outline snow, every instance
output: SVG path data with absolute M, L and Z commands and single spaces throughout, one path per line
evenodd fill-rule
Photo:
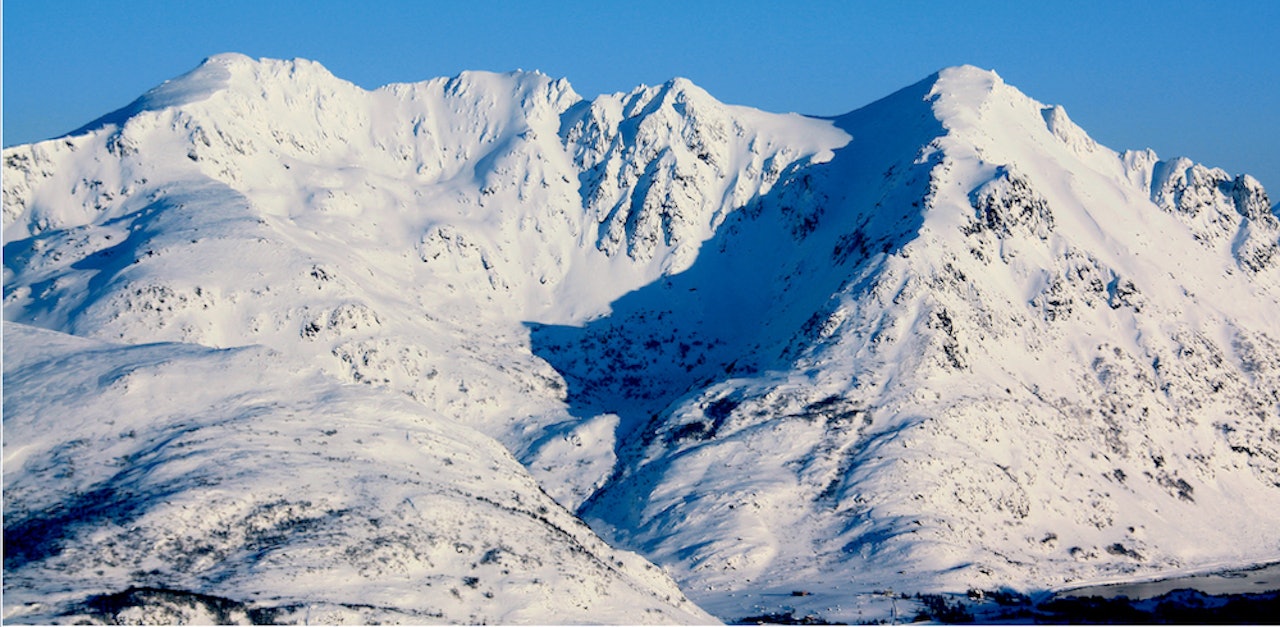
M 950 68 L 843 117 L 816 119 L 724 105 L 685 78 L 585 100 L 565 81 L 534 72 L 474 73 L 365 91 L 310 63 L 221 55 L 70 136 L 4 151 L 5 483 L 7 537 L 27 521 L 60 519 L 65 535 L 33 537 L 23 561 L 6 564 L 6 618 L 38 622 L 134 585 L 166 589 L 128 611 L 175 612 L 199 592 L 299 621 L 700 622 L 710 619 L 672 586 L 722 621 L 786 611 L 844 622 L 887 618 L 895 603 L 886 594 L 1010 587 L 1029 591 L 1261 561 L 1280 555 L 1280 444 L 1274 436 L 1280 415 L 1280 219 L 1257 180 L 1146 151 L 1118 153 L 1096 143 L 1060 107 L 1041 104 L 979 67 Z M 125 495 L 78 518 L 50 513 L 106 488 Z M 257 555 L 262 533 L 286 523 L 303 527 Z M 510 548 L 512 561 L 484 562 L 482 546 Z M 190 542 L 226 559 L 192 565 Z
M 94 615 L 82 605 L 89 595 L 117 593 L 133 586 L 189 591 L 238 601 L 297 621 L 304 613 L 327 622 L 678 622 L 709 622 L 660 572 L 636 556 L 613 550 L 545 494 L 499 443 L 402 397 L 338 383 L 307 365 L 261 347 L 214 349 L 182 344 L 116 345 L 5 323 L 5 399 L 6 620 L 63 622 Z

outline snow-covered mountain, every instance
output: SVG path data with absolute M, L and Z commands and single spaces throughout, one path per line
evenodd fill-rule
M 809 168 L 797 182 L 814 203 L 765 196 L 759 218 L 746 211 L 706 248 L 693 269 L 615 302 L 613 315 L 576 328 L 534 330 L 537 345 L 590 407 L 630 407 L 644 427 L 624 444 L 615 476 L 583 508 L 584 516 L 618 545 L 634 547 L 670 569 L 694 599 L 719 616 L 741 615 L 800 589 L 814 594 L 784 603 L 828 619 L 858 620 L 855 592 L 1015 588 L 1027 590 L 1276 557 L 1280 508 L 1280 293 L 1276 218 L 1256 181 L 1145 153 L 1118 154 L 1096 145 L 1057 108 L 1042 106 L 980 69 L 954 68 L 834 122 L 854 138 L 829 163 Z M 809 227 L 795 230 L 786 209 L 800 205 L 823 212 Z M 627 381 L 662 381 L 635 395 Z
M 1097 144 L 1058 107 L 1044 106 L 976 67 L 951 68 L 848 115 L 825 120 L 724 105 L 684 79 L 584 101 L 566 82 L 535 73 L 473 74 L 365 91 L 310 63 L 221 55 L 66 137 L 4 150 L 6 619 L 104 618 L 106 604 L 170 618 L 178 606 L 331 620 L 688 622 L 708 619 L 628 549 L 666 569 L 689 597 L 722 620 L 786 611 L 851 622 L 872 617 L 872 590 L 930 591 L 1009 586 L 1024 590 L 1266 560 L 1280 552 L 1280 219 L 1256 180 L 1145 151 L 1117 153 Z M 560 506 L 583 516 L 611 550 Z
M 187 344 L 111 344 L 6 322 L 5 332 L 5 621 L 144 623 L 304 622 L 406 623 L 711 622 L 660 570 L 634 554 L 615 551 L 538 488 L 510 453 L 492 439 L 434 414 L 407 398 L 339 383 L 308 366 L 261 347 L 215 349 Z

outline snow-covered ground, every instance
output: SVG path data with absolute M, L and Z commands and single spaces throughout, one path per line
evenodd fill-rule
M 496 441 L 397 395 L 339 383 L 309 365 L 262 347 L 216 349 L 186 344 L 111 344 L 6 322 L 5 333 L 5 622 L 73 622 L 82 618 L 111 619 L 96 611 L 90 597 L 143 588 L 207 595 L 243 604 L 235 609 L 287 622 L 532 623 L 567 622 L 711 622 L 660 570 L 634 554 L 614 550 L 539 489 L 525 469 Z M 178 603 L 124 609 L 118 619 L 207 622 L 213 618 Z
M 1043 106 L 976 68 L 956 68 L 835 121 L 854 138 L 828 163 L 815 166 L 724 228 L 690 270 L 615 301 L 612 316 L 578 327 L 534 328 L 535 348 L 566 375 L 582 406 L 618 412 L 644 427 L 624 443 L 616 476 L 582 509 L 589 522 L 620 545 L 634 547 L 669 568 L 693 598 L 721 617 L 760 613 L 783 604 L 833 620 L 862 620 L 839 599 L 876 599 L 875 590 L 950 591 L 1007 586 L 1030 590 L 1220 562 L 1247 563 L 1277 554 L 1277 376 L 1277 222 L 1257 182 L 1185 162 L 1160 162 L 1150 152 L 1117 154 L 1093 143 L 1059 108 Z M 809 227 L 794 230 L 796 206 L 824 211 Z
M 684 79 L 584 101 L 565 81 L 534 73 L 480 73 L 365 91 L 311 63 L 221 55 L 67 137 L 4 150 L 6 617 L 36 622 L 131 586 L 183 591 L 325 620 L 624 622 L 709 620 L 642 556 L 669 572 L 687 596 L 722 620 L 787 612 L 849 622 L 889 616 L 897 594 L 1007 587 L 1030 591 L 1214 565 L 1263 562 L 1280 554 L 1280 223 L 1257 181 L 1148 151 L 1118 153 L 1097 144 L 1058 107 L 1042 105 L 977 67 L 951 68 L 846 116 L 824 120 L 724 105 Z M 568 513 L 580 514 L 612 549 Z

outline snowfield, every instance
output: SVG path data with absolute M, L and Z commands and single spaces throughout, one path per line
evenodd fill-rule
M 476 73 L 364 91 L 309 61 L 257 60 L 222 54 L 68 136 L 3 151 L 5 621 L 697 623 L 786 614 L 850 622 L 888 617 L 897 604 L 886 594 L 1008 588 L 1029 592 L 1277 560 L 1280 546 L 1280 217 L 1256 179 L 1145 151 L 1118 153 L 1096 143 L 1058 107 L 1039 104 L 985 69 L 953 67 L 849 114 L 826 120 L 725 105 L 684 79 L 586 101 L 564 81 L 536 73 Z

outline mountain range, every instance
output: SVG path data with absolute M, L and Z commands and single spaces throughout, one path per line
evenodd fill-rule
M 1008 589 L 1030 593 L 1280 559 L 1280 218 L 1256 179 L 1145 151 L 1117 152 L 1096 143 L 1058 107 L 1039 104 L 985 69 L 955 66 L 841 117 L 815 118 L 722 104 L 686 79 L 585 100 L 565 81 L 534 72 L 483 73 L 363 90 L 309 61 L 256 60 L 226 53 L 63 137 L 3 151 L 5 621 L 695 623 L 784 615 L 844 622 L 885 619 L 894 594 Z

